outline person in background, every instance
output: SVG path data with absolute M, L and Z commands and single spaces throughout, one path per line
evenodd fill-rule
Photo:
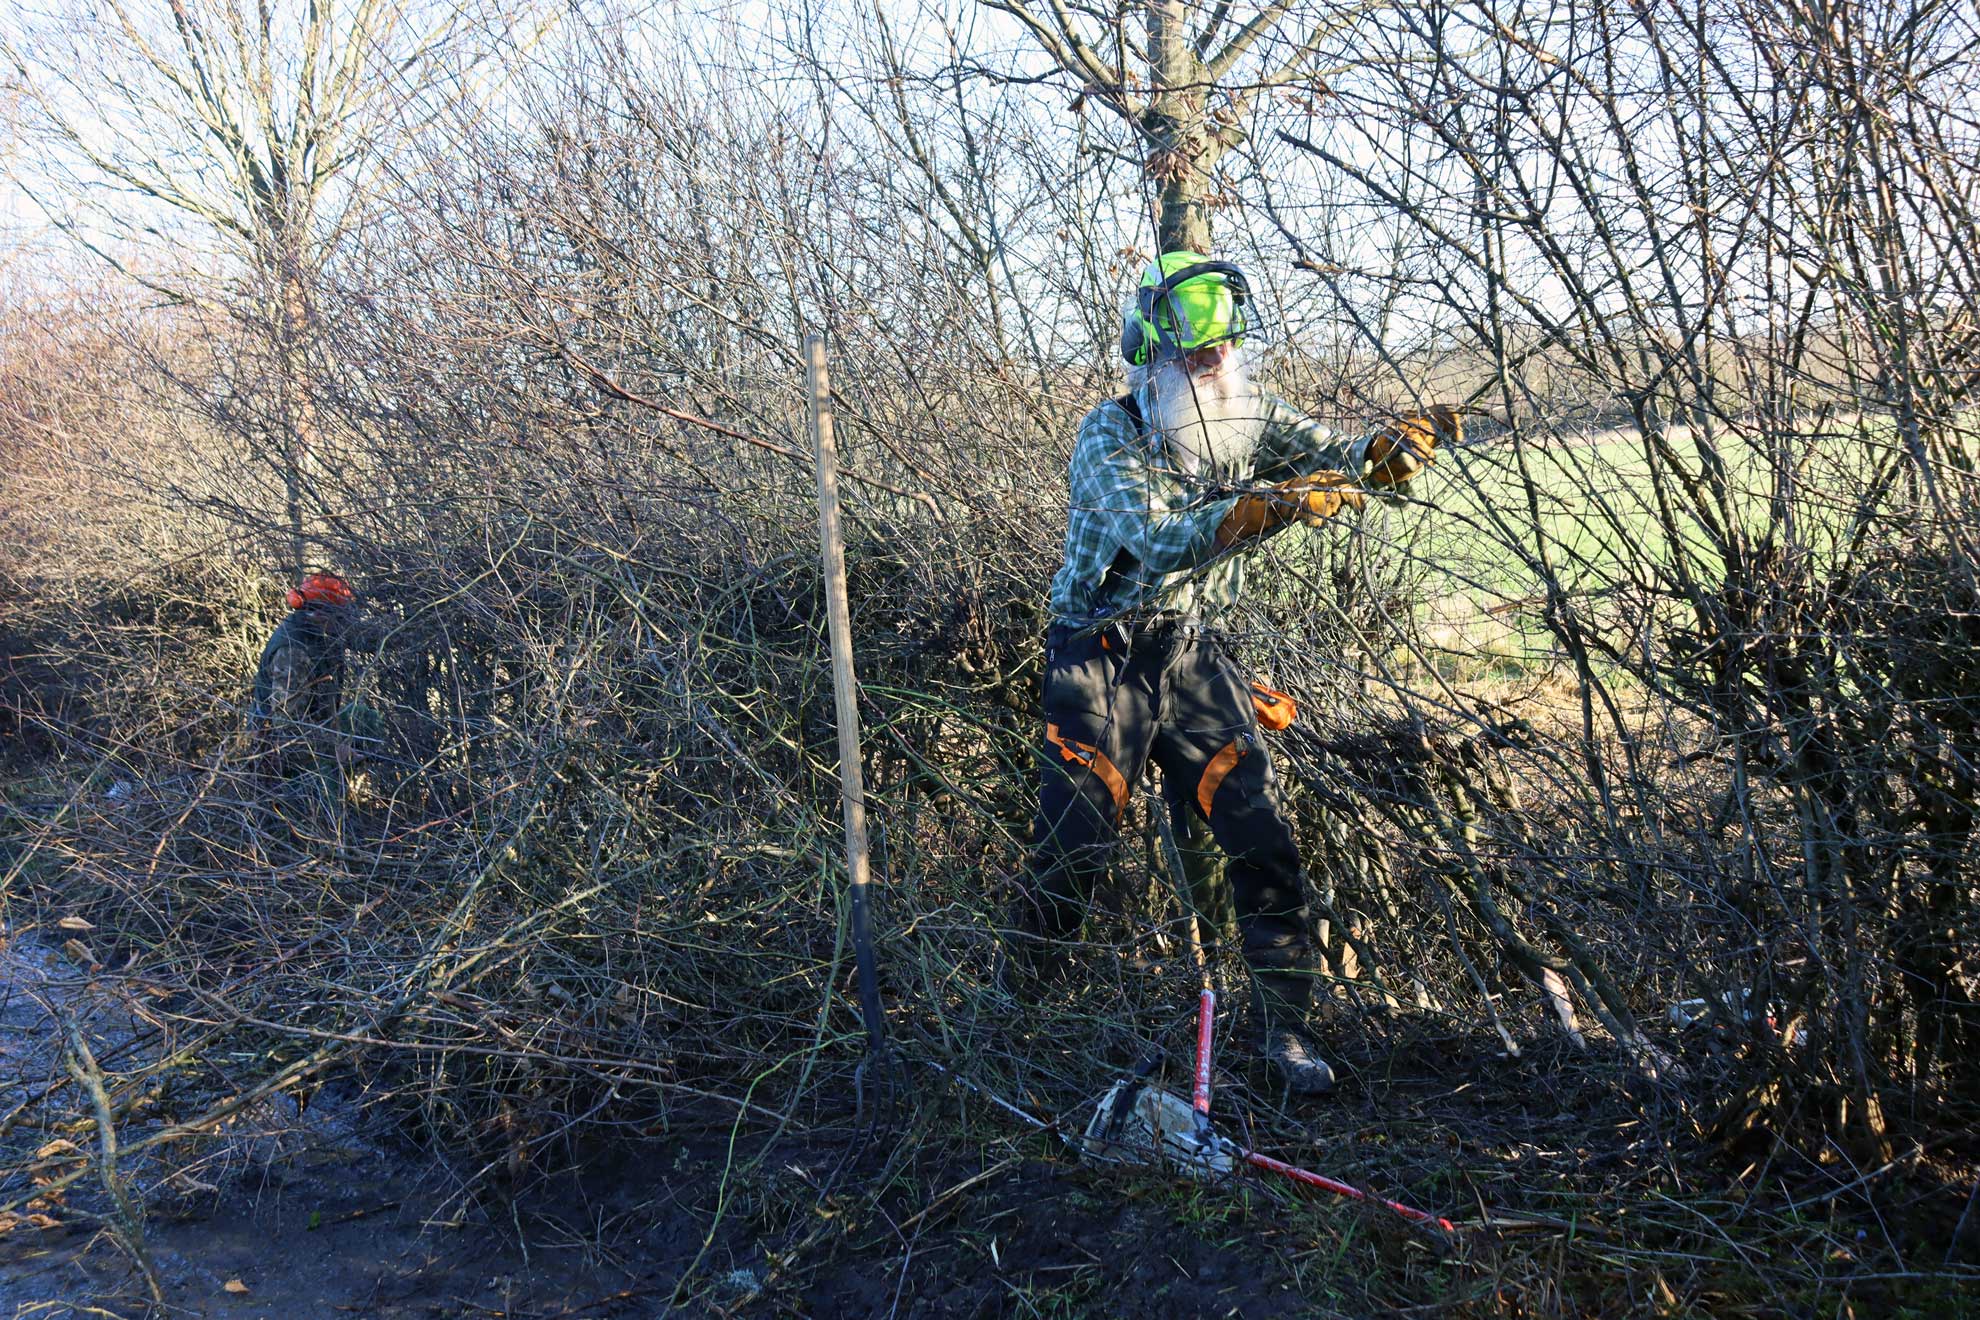
M 322 778 L 329 802 L 341 801 L 341 781 L 351 762 L 352 750 L 344 719 L 345 657 L 358 621 L 357 596 L 347 580 L 331 572 L 312 572 L 285 595 L 290 612 L 277 627 L 264 647 L 254 676 L 249 711 L 249 729 L 264 770 L 278 781 L 290 782 L 309 772 Z

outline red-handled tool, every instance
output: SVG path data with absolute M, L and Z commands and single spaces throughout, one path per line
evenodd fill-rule
M 1195 1177 L 1219 1176 L 1231 1172 L 1238 1161 L 1287 1178 L 1300 1185 L 1383 1206 L 1407 1220 L 1453 1233 L 1452 1221 L 1377 1195 L 1338 1180 L 1237 1145 L 1216 1133 L 1210 1122 L 1216 995 L 1194 910 L 1181 879 L 1185 874 L 1169 823 L 1160 819 L 1161 832 L 1188 917 L 1188 940 L 1201 982 L 1191 1103 L 1185 1107 L 1179 1098 L 1145 1083 L 1160 1056 L 1144 1063 L 1134 1077 L 1116 1083 L 1099 1101 L 1079 1147 L 1091 1158 L 1109 1162 L 1160 1162 L 1172 1164 Z

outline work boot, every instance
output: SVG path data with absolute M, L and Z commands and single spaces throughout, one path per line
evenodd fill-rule
M 1267 1029 L 1262 1054 L 1276 1068 L 1288 1090 L 1295 1095 L 1308 1096 L 1324 1094 L 1333 1090 L 1335 1081 L 1332 1069 L 1303 1034 L 1290 1028 L 1281 1026 Z
M 1038 907 L 1022 896 L 1013 902 L 1003 928 L 999 930 L 993 980 L 996 991 L 1018 1002 L 1034 1002 L 1071 983 L 1073 964 L 1067 941 L 1042 934 Z
M 1252 1005 L 1261 1038 L 1261 1054 L 1275 1067 L 1289 1092 L 1306 1097 L 1331 1092 L 1335 1081 L 1332 1068 L 1320 1055 L 1303 1029 L 1312 990 L 1312 976 L 1302 971 L 1252 971 L 1253 1000 Z

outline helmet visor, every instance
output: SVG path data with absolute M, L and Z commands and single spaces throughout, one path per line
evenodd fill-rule
M 1182 352 L 1190 352 L 1237 337 L 1242 330 L 1232 289 L 1222 274 L 1207 274 L 1186 281 L 1166 294 L 1156 296 L 1154 310 L 1160 346 Z

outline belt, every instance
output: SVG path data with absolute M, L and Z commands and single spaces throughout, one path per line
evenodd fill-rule
M 1157 644 L 1196 640 L 1211 634 L 1212 630 L 1195 616 L 1172 611 L 1130 615 L 1096 624 L 1078 626 L 1062 622 L 1053 623 L 1047 633 L 1047 649 L 1055 649 L 1077 637 L 1091 635 L 1100 637 L 1103 642 L 1127 648 L 1138 642 Z
M 1194 639 L 1205 635 L 1209 630 L 1198 617 L 1182 613 L 1165 611 L 1143 616 L 1124 625 L 1130 628 L 1132 635 L 1147 637 L 1171 637 L 1181 639 Z

